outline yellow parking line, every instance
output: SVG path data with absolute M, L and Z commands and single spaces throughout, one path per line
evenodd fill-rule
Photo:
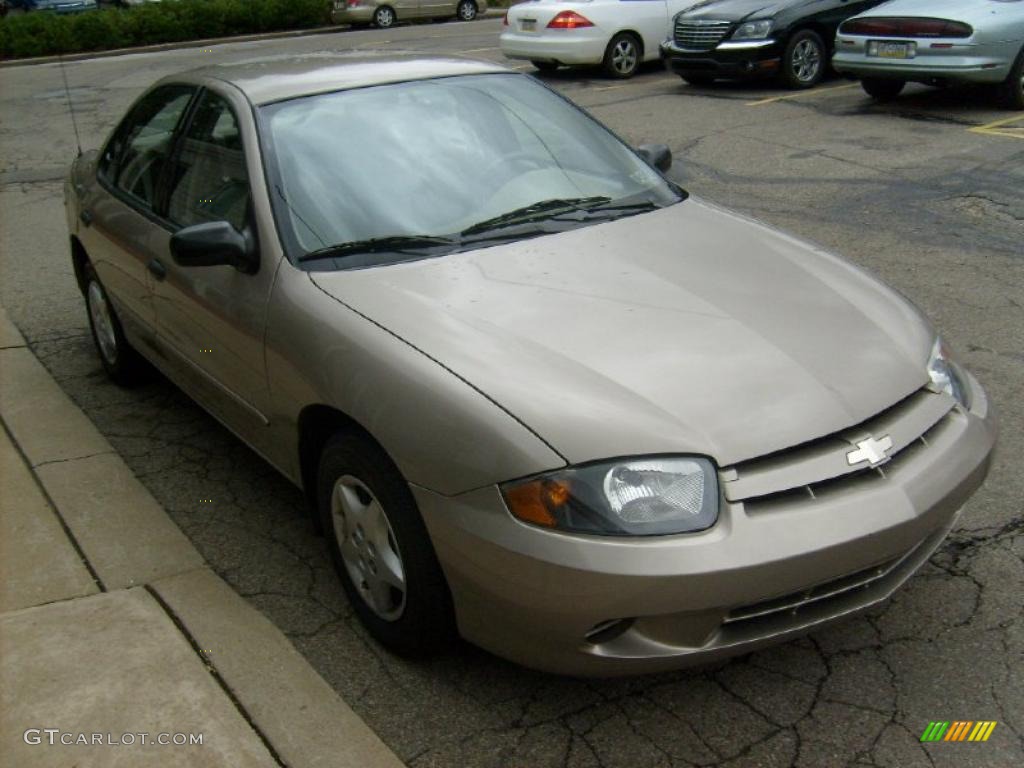
M 843 90 L 851 88 L 858 87 L 860 83 L 850 83 L 844 85 L 825 88 L 817 88 L 805 91 L 755 101 L 751 102 L 747 102 L 746 106 L 760 106 L 781 101 L 795 99 L 820 94 Z
M 993 135 L 1012 138 L 1024 139 L 1024 112 L 1015 116 L 999 120 L 980 126 L 969 128 L 968 131 L 984 135 Z M 1013 123 L 1019 123 L 1019 125 L 1013 125 Z

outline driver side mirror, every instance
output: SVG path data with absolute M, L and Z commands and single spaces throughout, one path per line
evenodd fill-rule
M 671 168 L 672 162 L 672 156 L 670 148 L 663 144 L 646 144 L 638 147 L 636 151 L 642 157 L 651 165 L 661 172 L 666 172 Z
M 245 273 L 255 273 L 258 268 L 258 258 L 252 239 L 239 231 L 226 221 L 215 221 L 184 227 L 173 234 L 170 240 L 170 250 L 175 262 L 182 266 L 195 267 L 225 265 L 232 266 Z

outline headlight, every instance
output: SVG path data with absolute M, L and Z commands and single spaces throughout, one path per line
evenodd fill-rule
M 607 535 L 656 535 L 701 531 L 714 524 L 718 515 L 718 489 L 716 472 L 709 460 L 693 457 L 655 457 L 622 460 L 571 468 L 503 485 L 501 490 L 509 509 L 515 517 L 526 522 L 558 530 Z
M 931 380 L 931 388 L 937 392 L 941 392 L 953 396 L 964 408 L 969 408 L 970 394 L 966 379 L 956 363 L 952 361 L 950 354 L 941 338 L 937 338 L 933 347 L 928 365 L 928 373 Z
M 766 38 L 769 34 L 772 28 L 772 20 L 761 20 L 748 22 L 741 24 L 733 34 L 731 39 L 738 40 L 757 40 Z

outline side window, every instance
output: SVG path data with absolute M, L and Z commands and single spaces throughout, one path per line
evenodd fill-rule
M 207 90 L 202 96 L 184 136 L 174 164 L 174 176 L 168 201 L 167 219 L 182 227 L 212 221 L 228 221 L 238 230 L 245 226 L 250 193 L 243 148 L 237 120 L 226 100 Z
M 155 90 L 138 103 L 118 128 L 100 160 L 98 171 L 101 177 L 149 208 L 153 208 L 160 178 L 166 165 L 173 141 L 173 134 L 195 90 L 186 86 L 167 86 Z

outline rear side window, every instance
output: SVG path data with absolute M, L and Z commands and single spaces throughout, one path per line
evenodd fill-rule
M 167 219 L 182 227 L 211 221 L 227 221 L 240 231 L 245 225 L 249 202 L 249 185 L 242 142 L 237 119 L 225 99 L 207 90 L 201 97 L 183 137 L 174 164 L 174 174 L 168 200 Z
M 103 179 L 148 209 L 154 209 L 160 179 L 164 171 L 172 147 L 174 133 L 194 93 L 194 89 L 186 86 L 167 86 L 156 89 L 146 96 L 136 105 L 118 128 L 100 160 L 98 172 Z

